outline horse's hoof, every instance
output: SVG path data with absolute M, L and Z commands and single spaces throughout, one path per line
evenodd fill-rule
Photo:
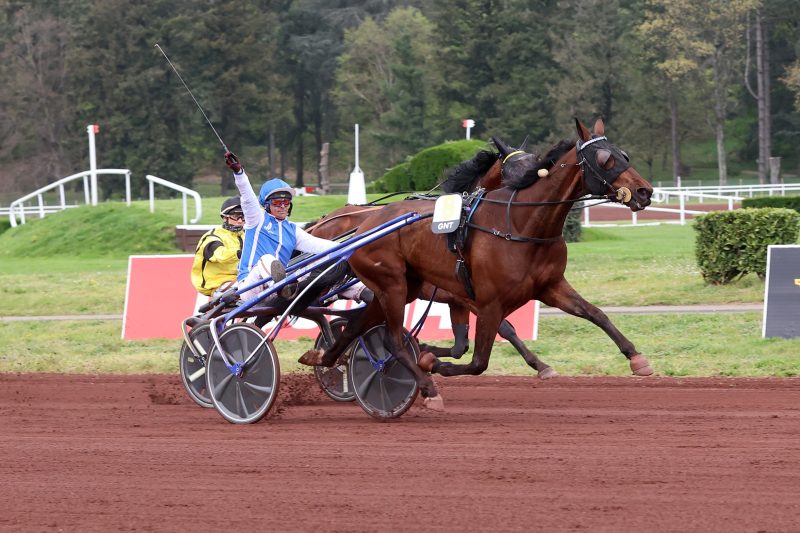
M 435 411 L 440 412 L 444 412 L 445 409 L 443 400 L 441 395 L 437 395 L 433 397 L 427 397 L 423 399 L 423 407 Z
M 433 353 L 429 352 L 423 352 L 420 356 L 418 364 L 419 368 L 426 372 L 431 372 L 434 365 L 437 359 Z
M 645 357 L 640 354 L 636 354 L 630 358 L 629 363 L 631 369 L 634 375 L 639 376 L 649 376 L 653 374 L 653 370 L 648 361 Z
M 299 363 L 310 366 L 317 366 L 321 365 L 323 354 L 324 356 L 324 349 L 311 349 L 304 353 L 298 360 Z
M 560 376 L 557 372 L 550 367 L 546 367 L 538 372 L 538 378 L 541 380 L 546 380 Z

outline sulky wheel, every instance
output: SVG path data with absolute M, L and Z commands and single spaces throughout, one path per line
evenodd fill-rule
M 222 416 L 231 423 L 247 424 L 256 422 L 266 415 L 277 396 L 280 372 L 277 354 L 272 343 L 266 341 L 264 333 L 255 326 L 243 322 L 226 328 L 219 337 L 220 344 L 228 358 L 227 363 L 216 344 L 211 351 L 206 367 L 208 388 L 213 405 Z
M 352 389 L 347 371 L 347 365 L 344 361 L 332 367 L 314 366 L 314 374 L 322 390 L 332 399 L 339 402 L 347 402 L 355 400 L 355 395 Z M 330 326 L 334 336 L 334 339 L 338 338 L 347 324 L 347 319 L 339 317 L 330 322 Z M 328 348 L 321 331 L 315 342 L 314 349 L 324 348 Z
M 207 389 L 206 372 L 206 362 L 208 353 L 213 345 L 208 323 L 204 323 L 191 329 L 187 336 L 192 344 L 194 351 L 183 341 L 179 357 L 179 365 L 181 380 L 190 398 L 202 407 L 209 408 L 214 407 Z
M 408 410 L 416 398 L 418 387 L 413 374 L 396 357 L 389 353 L 384 344 L 386 332 L 384 324 L 372 328 L 353 342 L 348 368 L 349 377 L 358 403 L 370 416 L 382 419 L 399 417 Z M 417 361 L 419 357 L 419 350 L 415 341 L 409 340 L 406 345 Z

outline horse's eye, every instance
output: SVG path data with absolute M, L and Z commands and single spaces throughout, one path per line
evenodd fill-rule
M 610 151 L 606 150 L 598 150 L 597 152 L 596 159 L 598 166 L 606 170 L 612 169 L 614 165 L 614 161 Z

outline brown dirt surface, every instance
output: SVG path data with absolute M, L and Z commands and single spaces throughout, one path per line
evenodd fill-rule
M 531 377 L 437 378 L 447 411 L 435 414 L 415 405 L 401 418 L 386 423 L 371 419 L 355 403 L 335 403 L 323 395 L 309 375 L 283 375 L 281 393 L 270 417 L 255 425 L 239 426 L 227 423 L 212 409 L 201 409 L 188 399 L 177 376 L 0 374 L 0 531 L 217 531 L 644 531 L 800 531 L 800 378 L 558 378 L 544 382 Z
M 590 217 L 590 222 L 594 223 L 608 221 L 631 221 L 631 211 L 627 209 L 622 209 L 600 205 L 591 208 Z M 638 221 L 676 221 L 680 219 L 679 213 L 665 212 L 660 212 L 646 209 L 636 213 Z M 729 209 L 727 203 L 723 204 L 698 204 L 686 205 L 686 210 L 699 211 L 721 211 Z M 654 204 L 653 207 L 670 207 L 678 210 L 677 205 L 668 205 Z M 695 215 L 687 214 L 685 218 L 689 219 L 694 218 Z M 740 204 L 734 204 L 735 208 L 741 207 Z

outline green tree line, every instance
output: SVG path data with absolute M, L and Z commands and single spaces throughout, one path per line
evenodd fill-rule
M 132 169 L 140 193 L 146 172 L 187 184 L 201 171 L 225 175 L 219 142 L 154 44 L 159 43 L 172 59 L 226 144 L 240 155 L 252 174 L 289 176 L 298 185 L 318 185 L 321 147 L 330 142 L 332 173 L 344 177 L 353 165 L 353 124 L 360 123 L 360 165 L 370 180 L 424 147 L 464 137 L 461 120 L 474 118 L 473 139 L 497 135 L 516 145 L 527 137 L 531 145 L 542 147 L 572 134 L 572 116 L 588 121 L 602 115 L 615 141 L 623 144 L 646 175 L 690 176 L 681 149 L 709 140 L 721 184 L 731 171 L 754 167 L 763 183 L 769 180 L 767 158 L 782 157 L 784 171 L 797 171 L 796 141 L 800 132 L 800 10 L 789 0 L 355 0 L 0 0 L 0 191 L 26 191 L 88 167 L 85 125 L 100 123 L 97 145 L 100 166 Z

